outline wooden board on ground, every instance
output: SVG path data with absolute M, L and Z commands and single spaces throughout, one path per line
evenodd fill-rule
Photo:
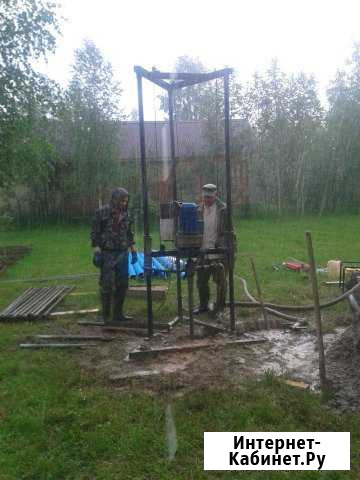
M 207 322 L 202 321 L 197 319 L 195 319 L 193 320 L 194 324 L 201 326 L 210 330 L 212 330 L 218 333 L 224 333 L 228 331 L 223 327 Z
M 137 320 L 131 321 L 123 321 L 116 325 L 106 325 L 102 322 L 90 321 L 85 320 L 76 322 L 78 325 L 89 326 L 98 326 L 112 328 L 120 328 L 125 329 L 125 328 L 129 329 L 148 330 L 148 326 L 147 323 L 136 321 Z M 173 325 L 176 323 L 177 319 L 174 320 L 167 323 L 154 323 L 152 327 L 156 330 L 166 331 L 170 331 Z
M 52 316 L 65 316 L 78 315 L 82 315 L 92 313 L 98 313 L 99 311 L 99 309 L 97 308 L 95 309 L 87 309 L 77 310 L 61 311 L 53 312 L 49 315 Z
M 285 379 L 284 382 L 285 383 L 288 385 L 299 389 L 306 390 L 310 388 L 309 384 L 306 383 L 302 381 L 298 381 L 287 379 Z
M 83 321 L 78 321 L 77 324 L 83 326 L 98 326 L 102 327 L 106 324 L 103 322 L 99 321 L 95 321 L 81 320 Z
M 268 340 L 264 338 L 260 339 L 233 340 L 232 341 L 215 343 L 198 343 L 188 344 L 180 346 L 174 346 L 168 347 L 156 348 L 149 350 L 135 350 L 129 353 L 129 359 L 143 359 L 156 356 L 160 354 L 173 353 L 182 353 L 189 352 L 201 349 L 212 348 L 222 348 L 230 346 L 247 345 L 266 342 Z
M 101 341 L 109 341 L 113 340 L 114 337 L 110 337 L 94 335 L 45 335 L 39 334 L 41 335 L 35 335 L 34 338 L 45 340 L 81 340 L 88 341 L 86 340 Z
M 20 348 L 32 349 L 53 348 L 67 349 L 76 348 L 81 348 L 94 347 L 99 345 L 96 343 L 64 343 L 66 344 L 60 343 L 45 343 L 35 344 L 27 343 L 25 344 L 20 344 Z
M 115 326 L 108 325 L 104 325 L 102 329 L 105 331 L 114 332 L 118 332 L 131 333 L 138 334 L 142 336 L 147 336 L 148 334 L 148 330 L 144 328 L 128 327 L 113 325 Z
M 148 325 L 147 322 L 133 320 L 131 321 L 121 321 L 118 326 L 121 327 L 135 328 L 142 329 L 148 329 Z M 153 325 L 154 329 L 161 330 L 169 331 L 170 329 L 171 328 L 167 322 L 154 322 Z

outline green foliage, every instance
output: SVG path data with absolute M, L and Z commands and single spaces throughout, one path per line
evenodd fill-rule
M 0 111 L 1 119 L 8 118 L 15 114 L 31 100 L 37 96 L 40 101 L 44 90 L 45 78 L 34 71 L 31 61 L 45 56 L 49 52 L 54 52 L 56 43 L 56 35 L 60 30 L 56 4 L 46 0 L 3 0 L 0 5 Z
M 360 175 L 360 165 L 359 161 L 360 149 L 360 83 L 359 79 L 360 71 L 360 44 L 355 44 L 352 57 L 347 72 L 338 72 L 328 91 L 329 111 L 327 119 L 326 146 L 326 158 L 322 166 L 323 188 L 322 208 L 334 210 L 358 208 L 360 198 L 358 186 Z
M 268 211 L 276 211 L 278 215 L 291 209 L 301 214 L 310 209 L 313 201 L 312 195 L 313 165 L 317 153 L 315 147 L 322 129 L 323 114 L 317 94 L 315 80 L 302 73 L 296 76 L 287 76 L 280 71 L 278 64 L 275 60 L 264 75 L 256 74 L 247 91 L 239 99 L 242 103 L 243 114 L 254 128 L 256 141 L 256 149 L 250 165 L 250 174 L 254 181 L 254 188 L 253 197 Z
M 56 44 L 56 37 L 59 32 L 59 21 L 56 4 L 43 0 L 4 0 L 0 5 L 0 177 L 0 187 L 7 213 L 18 220 L 23 215 L 27 216 L 44 214 L 48 207 L 56 160 L 56 156 L 51 140 L 47 134 L 47 127 L 49 123 L 49 117 L 54 115 L 56 106 L 60 98 L 60 90 L 56 84 L 34 70 L 33 59 L 45 58 L 48 52 L 53 52 Z
M 70 146 L 68 175 L 63 178 L 65 191 L 76 191 L 84 204 L 95 197 L 104 201 L 108 200 L 102 197 L 119 177 L 119 125 L 115 122 L 123 117 L 120 107 L 121 90 L 119 82 L 115 81 L 111 64 L 104 59 L 99 49 L 91 41 L 86 40 L 82 48 L 75 51 L 75 61 L 72 69 L 73 75 L 67 93 L 67 100 L 62 117 L 64 127 Z

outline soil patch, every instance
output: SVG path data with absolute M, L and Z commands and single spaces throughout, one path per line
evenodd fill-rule
M 4 271 L 8 267 L 14 264 L 23 257 L 31 251 L 31 248 L 27 246 L 8 246 L 4 247 L 0 247 L 0 273 Z
M 114 338 L 109 342 L 101 343 L 96 347 L 80 351 L 77 355 L 78 360 L 81 367 L 92 372 L 114 388 L 124 390 L 144 390 L 155 394 L 180 395 L 190 391 L 212 388 L 227 388 L 231 386 L 239 386 L 245 379 L 270 373 L 288 379 L 305 382 L 313 391 L 319 391 L 318 357 L 316 333 L 310 326 L 308 330 L 294 330 L 290 328 L 276 328 L 243 332 L 243 323 L 238 336 L 225 332 L 215 333 L 205 327 L 197 325 L 195 331 L 195 338 L 190 338 L 188 325 L 177 324 L 170 332 L 158 332 L 151 338 L 135 335 L 129 332 L 104 332 L 101 327 L 79 325 L 75 323 L 65 330 L 54 332 L 54 324 L 48 324 L 46 333 L 69 333 L 87 335 L 101 334 Z M 360 352 L 353 346 L 351 328 L 337 327 L 333 332 L 324 334 L 327 375 L 333 388 L 334 394 L 332 405 L 338 408 L 360 410 L 360 381 L 358 373 L 360 369 Z M 136 350 L 149 350 L 155 348 L 195 345 L 200 343 L 208 343 L 209 348 L 185 352 L 161 354 L 155 357 L 138 360 L 129 359 L 129 352 Z M 220 346 L 221 344 L 239 339 L 260 339 L 265 337 L 267 342 L 241 345 Z M 263 327 L 260 318 L 254 319 L 253 328 Z M 217 323 L 227 329 L 229 320 L 224 318 Z M 205 315 L 200 317 L 203 322 L 211 320 Z
M 334 396 L 332 403 L 335 407 L 341 410 L 345 410 L 360 411 L 360 355 L 359 344 L 354 342 L 354 332 L 352 327 L 348 327 L 332 346 L 329 351 L 326 358 L 327 364 L 327 374 L 330 381 Z

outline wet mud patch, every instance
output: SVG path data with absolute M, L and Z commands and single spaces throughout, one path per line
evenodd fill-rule
M 283 376 L 296 380 L 300 380 L 308 384 L 311 389 L 317 391 L 319 390 L 319 358 L 316 332 L 311 330 L 300 332 L 285 330 L 271 330 L 263 333 L 265 337 L 269 339 L 269 346 L 268 350 L 264 356 L 264 360 L 258 371 L 260 373 L 264 373 L 269 370 L 276 375 Z M 337 327 L 334 332 L 324 334 L 323 338 L 326 358 L 327 354 L 345 330 L 344 327 Z
M 23 246 L 12 246 L 0 247 L 0 273 L 4 271 L 8 267 L 14 264 L 19 260 L 29 253 L 31 252 L 31 248 L 27 246 Z
M 190 391 L 239 386 L 248 378 L 260 377 L 269 373 L 292 380 L 305 382 L 313 391 L 319 391 L 319 371 L 316 333 L 314 329 L 300 330 L 274 328 L 267 330 L 248 331 L 237 336 L 222 332 L 210 335 L 206 328 L 197 326 L 195 339 L 190 338 L 188 325 L 177 325 L 169 332 L 158 332 L 151 339 L 126 332 L 104 332 L 101 327 L 85 326 L 72 323 L 67 330 L 68 333 L 91 335 L 98 334 L 108 335 L 113 340 L 81 351 L 76 356 L 81 367 L 91 371 L 114 389 L 147 391 L 154 394 L 181 395 Z M 333 332 L 324 334 L 327 375 L 335 392 L 332 403 L 335 407 L 360 409 L 360 383 L 358 374 L 360 367 L 360 352 L 349 349 L 352 333 L 343 327 L 337 327 Z M 129 352 L 190 345 L 207 342 L 209 348 L 184 352 L 162 354 L 149 358 L 134 360 L 129 358 Z M 241 339 L 259 339 L 264 337 L 267 342 L 223 346 L 219 344 Z M 257 318 L 255 324 L 261 326 L 262 322 Z M 55 325 L 51 324 L 48 328 L 54 331 Z M 206 317 L 201 320 L 207 321 Z
M 343 410 L 360 411 L 360 354 L 359 345 L 354 342 L 354 333 L 352 327 L 348 327 L 331 347 L 328 352 L 326 359 L 327 374 L 333 394 L 331 404 L 338 409 Z

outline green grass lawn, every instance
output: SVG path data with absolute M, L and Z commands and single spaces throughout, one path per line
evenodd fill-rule
M 318 396 L 287 387 L 271 376 L 249 382 L 237 389 L 224 391 L 214 389 L 178 397 L 154 397 L 144 393 L 119 393 L 77 367 L 76 355 L 55 351 L 23 351 L 17 345 L 28 334 L 39 333 L 39 325 L 28 323 L 0 325 L 0 480 L 15 479 L 126 479 L 130 480 L 243 478 L 256 479 L 360 479 L 360 414 L 340 415 L 330 411 Z M 255 292 L 248 259 L 249 254 L 254 257 L 261 282 L 264 298 L 279 303 L 308 303 L 311 299 L 311 290 L 307 276 L 272 268 L 288 257 L 307 260 L 304 232 L 309 229 L 312 233 L 317 264 L 324 267 L 329 259 L 360 260 L 360 219 L 356 216 L 336 217 L 277 221 L 271 220 L 242 220 L 237 223 L 238 251 L 235 275 L 246 277 L 251 291 Z M 351 472 L 203 472 L 203 431 L 351 431 Z M 85 226 L 69 226 L 4 232 L 0 232 L 0 245 L 32 245 L 32 252 L 1 275 L 0 281 L 81 273 L 97 273 L 91 262 L 91 250 L 89 244 L 89 228 Z M 67 297 L 61 308 L 97 307 L 97 280 L 92 278 L 65 282 L 77 285 L 77 292 L 88 292 L 88 295 Z M 165 436 L 165 409 L 170 401 L 172 405 L 177 430 L 178 448 L 175 459 L 169 462 Z M 39 283 L 0 283 L 0 310 L 27 287 L 64 283 L 64 281 Z M 171 281 L 169 294 L 165 303 L 154 302 L 154 309 L 158 317 L 171 319 L 175 312 L 175 281 Z M 130 300 L 128 307 L 145 316 L 145 302 Z M 321 297 L 325 299 L 338 293 L 335 289 L 321 286 Z M 240 285 L 236 282 L 236 299 L 244 298 Z M 348 308 L 344 305 L 334 309 L 337 313 Z

